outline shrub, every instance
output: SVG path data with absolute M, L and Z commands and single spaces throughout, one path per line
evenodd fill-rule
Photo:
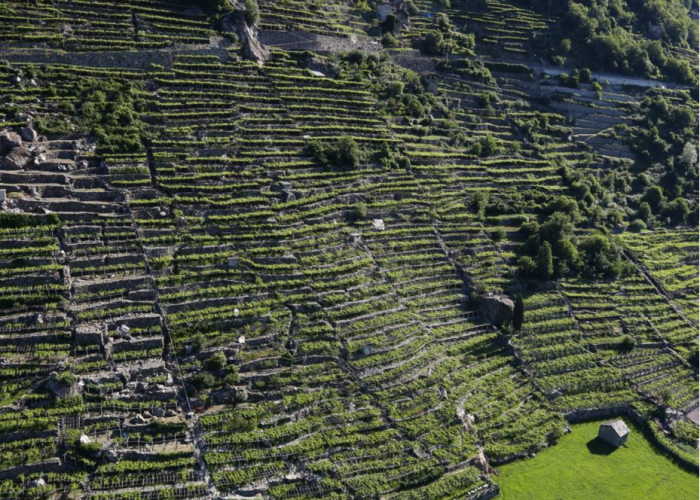
M 684 146 L 681 156 L 679 157 L 679 161 L 684 168 L 689 169 L 697 165 L 698 161 L 698 151 L 697 146 L 688 141 Z
M 491 234 L 491 239 L 495 242 L 503 241 L 506 237 L 506 233 L 504 229 L 500 228 L 490 233 Z
M 470 207 L 479 217 L 483 217 L 487 206 L 489 201 L 489 196 L 488 192 L 484 191 L 478 191 L 471 197 Z
M 580 72 L 579 75 L 579 79 L 581 83 L 590 83 L 592 79 L 592 77 L 591 70 L 587 68 L 583 68 Z
M 386 32 L 382 37 L 382 46 L 386 48 L 395 48 L 400 46 L 400 43 L 398 39 L 393 36 L 391 32 Z
M 659 211 L 665 199 L 662 188 L 658 186 L 650 186 L 645 192 L 642 198 L 642 201 L 646 202 L 655 212 Z
M 244 4 L 245 10 L 245 14 L 246 22 L 250 25 L 254 25 L 258 23 L 260 18 L 260 13 L 258 4 L 256 0 L 245 0 Z
M 335 165 L 347 167 L 357 167 L 363 161 L 363 154 L 354 138 L 347 136 L 343 136 L 337 140 L 336 145 L 325 145 L 315 140 L 309 143 L 306 150 L 320 163 L 327 166 L 333 166 Z
M 593 82 L 592 86 L 596 94 L 596 98 L 600 100 L 602 98 L 603 94 L 603 89 L 601 85 L 597 82 Z
M 612 278 L 627 274 L 632 270 L 633 266 L 629 263 L 623 262 L 620 256 L 620 251 L 614 240 L 608 235 L 598 232 L 584 238 L 579 242 L 579 249 L 582 256 L 584 275 L 591 278 Z
M 449 45 L 444 38 L 443 34 L 439 31 L 436 30 L 428 32 L 423 43 L 423 51 L 429 55 L 441 56 L 447 53 Z
M 639 203 L 639 207 L 636 213 L 636 217 L 640 220 L 644 222 L 648 222 L 652 219 L 653 213 L 650 204 L 645 202 Z
M 356 204 L 353 208 L 348 214 L 348 219 L 352 222 L 356 222 L 363 219 L 367 217 L 367 205 L 361 202 Z
M 566 58 L 562 56 L 558 55 L 551 55 L 549 59 L 552 64 L 558 67 L 562 67 L 566 62 Z
M 347 136 L 342 136 L 338 141 L 336 145 L 337 157 L 338 162 L 342 165 L 350 167 L 355 167 L 360 164 L 362 155 L 359 147 L 356 141 L 352 138 Z
M 554 212 L 539 228 L 539 234 L 542 239 L 553 243 L 563 239 L 569 238 L 573 233 L 574 226 L 573 225 L 570 217 L 564 213 L 560 212 Z
M 688 203 L 685 199 L 681 198 L 677 198 L 665 206 L 663 211 L 664 215 L 670 219 L 672 223 L 676 224 L 685 222 L 687 217 L 690 212 L 690 207 Z
M 217 385 L 217 380 L 211 373 L 205 372 L 201 372 L 196 374 L 192 377 L 192 383 L 196 388 L 198 390 L 206 389 L 207 388 L 211 388 Z
M 403 95 L 405 86 L 403 82 L 399 81 L 394 81 L 396 82 L 392 82 L 389 93 L 393 97 L 398 97 L 402 95 Z
M 480 107 L 485 108 L 497 102 L 498 98 L 494 92 L 482 92 L 476 96 L 476 100 Z
M 642 220 L 640 219 L 635 219 L 629 226 L 629 230 L 635 232 L 639 232 L 645 230 L 647 227 L 646 223 Z
M 560 73 L 559 78 L 559 84 L 562 86 L 572 88 L 578 88 L 579 84 L 579 75 L 575 70 L 574 74 L 570 75 L 566 73 Z
M 628 352 L 633 350 L 636 344 L 634 340 L 631 336 L 627 335 L 626 335 L 620 343 L 620 349 L 623 351 Z
M 574 244 L 570 239 L 562 238 L 555 243 L 554 248 L 557 257 L 570 268 L 578 268 L 580 259 L 578 250 Z
M 69 372 L 63 372 L 57 376 L 55 380 L 58 383 L 70 388 L 77 382 L 77 378 L 73 374 Z
M 227 360 L 226 356 L 222 351 L 218 351 L 207 360 L 208 369 L 212 371 L 217 371 L 223 369 L 227 364 Z
M 472 148 L 473 153 L 479 156 L 495 156 L 501 153 L 501 145 L 495 137 L 491 135 L 486 135 L 482 137 L 476 142 Z
M 225 370 L 226 373 L 223 379 L 223 382 L 230 385 L 234 385 L 238 383 L 240 378 L 239 375 L 238 367 L 234 365 L 228 365 Z
M 519 258 L 518 263 L 518 267 L 520 272 L 525 276 L 533 276 L 537 269 L 537 265 L 531 257 L 526 255 Z

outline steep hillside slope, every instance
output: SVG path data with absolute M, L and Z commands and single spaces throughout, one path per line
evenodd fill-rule
M 220 2 L 168 2 L 164 0 L 22 2 L 9 0 L 0 9 L 5 26 L 0 54 L 0 188 L 4 198 L 0 221 L 2 408 L 0 495 L 6 498 L 162 499 L 179 498 L 490 498 L 499 492 L 491 478 L 499 464 L 533 455 L 562 436 L 569 420 L 625 414 L 638 421 L 687 467 L 697 467 L 690 414 L 697 409 L 697 208 L 697 81 L 665 74 L 599 73 L 576 65 L 586 52 L 577 44 L 565 71 L 540 57 L 541 39 L 561 32 L 564 15 L 518 1 L 391 2 L 377 13 L 373 2 L 259 1 L 259 14 Z M 662 50 L 682 51 L 680 40 L 667 40 Z

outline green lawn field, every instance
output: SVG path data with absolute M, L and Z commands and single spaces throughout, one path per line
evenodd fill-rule
M 572 426 L 573 432 L 563 437 L 557 445 L 540 453 L 536 458 L 512 463 L 500 467 L 500 476 L 493 478 L 501 485 L 501 499 L 507 500 L 695 500 L 699 497 L 698 476 L 681 468 L 656 450 L 638 428 L 627 422 L 631 430 L 626 446 L 615 449 L 595 439 L 601 422 L 591 422 Z

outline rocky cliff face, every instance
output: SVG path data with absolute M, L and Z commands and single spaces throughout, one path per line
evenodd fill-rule
M 260 65 L 264 64 L 270 57 L 270 51 L 258 38 L 258 28 L 254 25 L 249 25 L 246 19 L 244 10 L 237 9 L 221 18 L 221 27 L 224 32 L 236 33 L 243 46 L 242 53 L 245 58 L 253 61 Z

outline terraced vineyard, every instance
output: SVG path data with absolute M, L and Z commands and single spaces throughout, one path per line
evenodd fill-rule
M 65 0 L 3 3 L 0 56 L 0 357 L 1 363 L 0 498 L 140 500 L 239 498 L 486 499 L 500 494 L 494 478 L 501 464 L 534 456 L 569 431 L 568 422 L 623 415 L 637 421 L 660 447 L 691 470 L 697 470 L 697 141 L 697 86 L 659 74 L 666 82 L 625 75 L 623 82 L 579 68 L 573 85 L 574 58 L 560 71 L 533 55 L 569 18 L 515 1 L 389 2 L 317 1 L 199 2 Z M 694 50 L 669 40 L 664 51 Z

